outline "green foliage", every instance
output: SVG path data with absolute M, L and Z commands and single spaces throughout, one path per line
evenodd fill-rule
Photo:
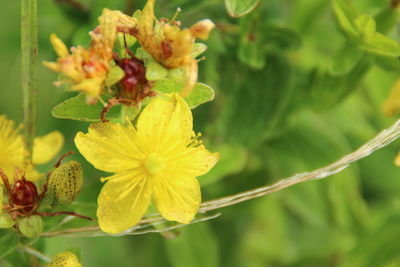
M 346 34 L 348 38 L 362 49 L 371 53 L 389 57 L 400 57 L 400 44 L 384 35 L 376 31 L 376 23 L 374 18 L 366 14 L 360 14 L 351 3 L 349 0 L 335 0 L 333 3 L 335 14 L 342 31 Z
M 6 256 L 14 250 L 17 245 L 19 240 L 19 236 L 15 233 L 11 231 L 5 230 L 0 230 L 0 259 Z
M 219 261 L 217 241 L 208 223 L 197 223 L 183 230 L 177 238 L 170 240 L 166 240 L 165 243 L 168 257 L 172 266 L 175 267 L 187 267 L 185 266 L 201 267 L 205 266 L 214 267 L 220 266 Z
M 3 229 L 11 228 L 14 224 L 15 226 L 15 222 L 12 218 L 10 214 L 6 213 L 2 213 L 1 215 L 0 213 L 0 228 Z
M 200 83 L 196 83 L 196 84 L 191 92 L 185 99 L 190 107 L 194 108 L 204 103 L 214 100 L 214 90 L 209 86 L 205 84 Z
M 122 79 L 125 75 L 124 71 L 118 66 L 113 66 L 110 70 L 110 71 L 107 76 L 106 82 L 107 86 L 111 86 L 114 85 Z
M 230 16 L 235 17 L 240 17 L 245 15 L 249 13 L 256 7 L 259 2 L 259 0 L 225 0 L 225 4 L 228 12 Z
M 21 218 L 18 222 L 18 227 L 23 236 L 33 239 L 34 238 L 38 238 L 41 234 L 43 231 L 43 221 L 41 217 L 37 215 L 32 215 L 30 216 Z
M 275 1 L 224 1 L 210 1 L 156 1 L 157 14 L 171 18 L 179 4 L 183 11 L 178 17 L 184 27 L 201 18 L 210 18 L 218 25 L 205 44 L 196 44 L 192 52 L 194 57 L 207 57 L 199 63 L 199 82 L 186 100 L 193 109 L 195 130 L 203 133 L 205 146 L 221 154 L 221 159 L 212 171 L 199 178 L 202 188 L 202 197 L 205 201 L 256 188 L 300 172 L 306 172 L 330 163 L 356 149 L 394 121 L 383 116 L 382 106 L 400 72 L 398 33 L 395 28 L 399 12 L 389 5 L 391 1 L 336 0 L 332 2 L 323 0 Z M 104 237 L 69 239 L 61 237 L 41 239 L 30 245 L 51 257 L 74 246 L 81 250 L 83 266 L 245 266 L 253 267 L 278 266 L 399 266 L 399 215 L 400 169 L 392 165 L 400 143 L 395 142 L 390 146 L 372 155 L 344 171 L 325 180 L 311 181 L 265 197 L 219 210 L 222 214 L 218 219 L 205 223 L 198 223 L 181 229 L 175 239 L 169 240 L 158 234 L 123 237 Z M 130 14 L 143 6 L 144 1 L 134 1 L 132 8 L 126 1 L 81 1 L 83 5 L 90 8 L 82 10 L 54 1 L 43 1 L 40 10 L 40 60 L 53 60 L 55 56 L 48 42 L 48 34 L 56 31 L 69 46 L 89 45 L 88 31 L 93 29 L 103 8 L 119 8 Z M 66 137 L 65 151 L 76 150 L 72 141 L 77 131 L 87 131 L 88 122 L 99 122 L 103 105 L 99 102 L 92 106 L 86 105 L 86 99 L 82 94 L 69 99 L 61 90 L 51 85 L 54 78 L 46 69 L 39 72 L 39 94 L 38 135 L 58 128 Z M 0 43 L 2 54 L 0 78 L 2 82 L 0 112 L 17 120 L 21 117 L 18 70 L 13 67 L 19 55 L 18 32 L 18 5 L 4 5 L 4 20 L 11 22 L 1 29 L 4 42 Z M 150 69 L 147 75 L 155 84 L 154 90 L 161 94 L 181 91 L 184 86 L 182 80 L 186 73 L 182 68 L 167 70 L 156 65 L 153 58 L 132 40 L 127 40 L 127 45 Z M 76 154 L 74 159 L 84 163 L 85 184 L 80 197 L 67 208 L 96 219 L 96 200 L 102 184 L 97 179 L 105 174 L 95 170 Z M 28 266 L 31 257 L 15 249 L 18 244 L 28 244 L 14 230 L 0 230 L 0 266 Z M 80 227 L 92 227 L 97 223 L 62 217 L 44 218 L 44 230 L 62 230 Z M 139 107 L 116 105 L 108 114 L 107 119 L 118 121 L 126 117 L 134 119 L 145 103 Z M 117 49 L 120 56 L 126 56 L 124 40 L 120 35 Z M 122 78 L 121 71 L 116 68 L 109 85 Z M 52 113 L 56 118 L 50 118 L 49 112 L 58 103 Z M 45 166 L 40 171 L 44 173 L 50 169 Z M 82 122 L 56 119 L 74 119 Z
M 99 101 L 93 105 L 88 105 L 86 101 L 86 97 L 83 93 L 68 99 L 54 107 L 51 112 L 54 117 L 64 119 L 69 119 L 90 122 L 99 122 L 102 111 L 104 107 Z M 110 110 L 107 114 L 107 119 L 120 119 L 120 106 L 116 106 Z
M 238 173 L 244 169 L 246 165 L 248 157 L 246 149 L 245 150 L 243 147 L 224 144 L 211 149 L 213 151 L 218 151 L 221 157 L 217 165 L 206 174 L 201 177 L 200 180 L 201 185 L 206 186 L 217 182 L 222 179 Z

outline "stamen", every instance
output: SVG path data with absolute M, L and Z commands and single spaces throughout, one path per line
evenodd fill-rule
M 170 21 L 169 23 L 173 23 L 174 22 L 181 11 L 181 9 L 179 6 L 176 11 L 176 12 L 173 17 Z
M 191 147 L 197 147 L 203 144 L 203 141 L 201 140 L 197 140 L 203 135 L 200 132 L 196 134 L 195 135 L 193 131 L 192 135 L 192 139 L 193 138 L 189 144 L 188 146 Z

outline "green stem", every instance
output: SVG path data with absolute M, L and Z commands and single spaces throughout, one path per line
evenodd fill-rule
M 24 133 L 24 141 L 27 151 L 26 158 L 29 164 L 32 160 L 33 141 L 35 134 L 36 99 L 37 92 L 35 83 L 36 77 L 36 67 L 38 55 L 37 34 L 37 0 L 21 0 L 21 84 L 23 100 L 23 111 Z

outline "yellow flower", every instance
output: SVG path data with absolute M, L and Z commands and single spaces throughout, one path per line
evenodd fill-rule
M 126 230 L 137 223 L 146 211 L 152 199 L 161 215 L 168 220 L 184 223 L 190 222 L 196 213 L 201 202 L 201 196 L 199 184 L 196 178 L 206 173 L 215 165 L 219 158 L 219 154 L 210 152 L 195 138 L 192 128 L 192 115 L 190 109 L 184 100 L 178 94 L 171 94 L 168 98 L 156 97 L 148 104 L 139 117 L 135 128 L 130 122 L 125 126 L 115 123 L 91 124 L 88 134 L 80 132 L 75 139 L 75 143 L 81 154 L 98 169 L 116 174 L 102 179 L 107 182 L 102 189 L 98 199 L 98 207 L 97 214 L 100 226 L 103 231 L 110 233 L 117 233 Z
M 189 28 L 181 29 L 172 23 L 168 23 L 163 20 L 160 21 L 156 20 L 154 13 L 154 8 L 155 0 L 149 0 L 144 8 L 141 16 L 138 22 L 138 33 L 135 35 L 138 40 L 146 51 L 150 53 L 154 58 L 156 60 L 168 68 L 175 68 L 190 65 L 194 60 L 191 54 L 195 38 L 207 39 L 209 32 L 214 28 L 214 23 L 207 19 L 198 22 Z
M 170 22 L 170 24 L 164 20 L 157 20 L 154 14 L 154 8 L 155 0 L 148 0 L 138 21 L 137 32 L 132 33 L 137 39 L 146 51 L 152 55 L 154 59 L 166 67 L 171 69 L 178 68 L 183 68 L 186 74 L 184 87 L 181 95 L 185 97 L 190 93 L 196 82 L 198 73 L 197 60 L 192 55 L 193 45 L 196 38 L 207 39 L 210 31 L 214 28 L 214 24 L 211 20 L 207 19 L 202 20 L 196 23 L 189 28 L 180 29 L 179 23 Z
M 53 257 L 51 261 L 44 266 L 46 267 L 82 267 L 81 263 L 79 263 L 78 259 L 75 254 L 72 253 L 68 251 L 60 253 Z
M 40 177 L 33 169 L 32 166 L 26 166 L 24 158 L 25 152 L 22 136 L 15 127 L 15 123 L 3 115 L 0 115 L 0 166 L 9 178 L 11 183 L 13 182 L 15 167 L 27 170 L 27 179 L 34 180 Z M 43 164 L 51 160 L 60 150 L 64 141 L 62 134 L 58 131 L 54 131 L 42 137 L 35 138 L 34 142 L 33 157 L 33 164 Z M 3 183 L 0 179 L 0 185 Z
M 56 85 L 64 83 L 71 83 L 70 89 L 74 91 L 81 91 L 87 94 L 89 103 L 95 103 L 101 93 L 109 71 L 111 67 L 110 62 L 112 58 L 112 52 L 116 35 L 116 25 L 118 17 L 114 11 L 104 9 L 102 14 L 99 18 L 99 25 L 95 30 L 90 33 L 92 40 L 89 50 L 81 46 L 71 48 L 71 53 L 62 41 L 53 33 L 50 37 L 51 42 L 58 56 L 57 62 L 44 62 L 43 64 L 50 69 L 63 75 L 67 79 L 58 81 Z

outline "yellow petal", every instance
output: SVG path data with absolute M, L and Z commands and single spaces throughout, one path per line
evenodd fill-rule
M 71 90 L 76 91 L 81 91 L 93 97 L 97 97 L 100 95 L 102 88 L 102 84 L 104 81 L 105 76 L 104 78 L 98 78 L 86 79 L 75 85 L 70 88 Z
M 92 33 L 91 35 L 93 39 L 93 44 L 92 49 L 106 62 L 112 59 L 112 52 L 117 32 L 116 23 L 116 18 L 113 12 L 110 9 L 104 8 L 102 14 L 98 19 L 99 21 L 99 34 Z
M 177 94 L 171 94 L 169 98 L 156 97 L 148 104 L 139 117 L 137 125 L 138 133 L 140 135 L 151 142 L 149 145 L 158 145 L 167 139 L 182 140 L 182 142 L 189 142 L 193 134 L 192 129 L 192 114 L 190 108 L 182 97 Z
M 49 62 L 46 61 L 42 62 L 43 65 L 51 70 L 55 72 L 60 72 L 60 68 L 59 64 L 54 62 Z
M 168 220 L 175 221 L 182 223 L 189 223 L 193 218 L 197 212 L 201 202 L 201 196 L 200 187 L 198 181 L 194 177 L 174 176 L 157 176 L 152 178 L 152 182 L 154 193 L 155 205 L 162 216 Z
M 119 233 L 133 226 L 142 218 L 150 203 L 152 193 L 151 189 L 145 176 L 136 173 L 125 173 L 121 174 L 117 174 L 106 179 L 110 179 L 104 186 L 102 189 L 98 199 L 98 206 L 97 215 L 100 228 L 105 232 L 113 234 Z
M 64 143 L 64 138 L 62 134 L 58 131 L 54 131 L 44 136 L 35 138 L 34 140 L 33 159 L 33 164 L 43 164 L 48 162 L 56 156 L 60 151 Z
M 384 112 L 386 116 L 391 117 L 399 113 L 400 113 L 400 79 L 398 79 L 395 83 L 392 88 L 389 96 L 385 101 L 383 105 Z
M 133 127 L 125 127 L 116 123 L 98 123 L 90 125 L 88 134 L 80 132 L 75 136 L 75 144 L 82 155 L 97 169 L 109 172 L 121 172 L 127 170 L 131 170 L 138 167 L 140 161 L 144 156 L 136 141 L 136 134 Z
M 15 123 L 7 118 L 6 116 L 0 114 L 0 166 L 8 177 L 11 184 L 13 181 L 15 167 L 24 168 L 24 149 L 22 137 L 18 131 L 15 127 Z M 1 180 L 0 184 L 2 184 Z
M 187 147 L 181 150 L 182 152 L 177 151 L 171 154 L 167 159 L 167 166 L 169 166 L 167 171 L 176 175 L 187 175 L 191 176 L 196 177 L 206 174 L 211 168 L 213 168 L 218 161 L 220 157 L 219 153 L 212 153 L 206 149 L 203 145 L 196 147 Z
M 65 57 L 69 55 L 69 53 L 68 49 L 64 43 L 58 38 L 56 34 L 54 34 L 54 33 L 50 35 L 50 39 L 51 43 L 54 48 L 55 51 L 59 57 Z
M 153 35 L 154 31 L 153 27 L 155 18 L 154 12 L 154 8 L 155 0 L 148 0 L 142 12 L 141 16 L 139 20 L 139 27 L 140 35 L 144 36 L 145 38 L 150 36 Z

